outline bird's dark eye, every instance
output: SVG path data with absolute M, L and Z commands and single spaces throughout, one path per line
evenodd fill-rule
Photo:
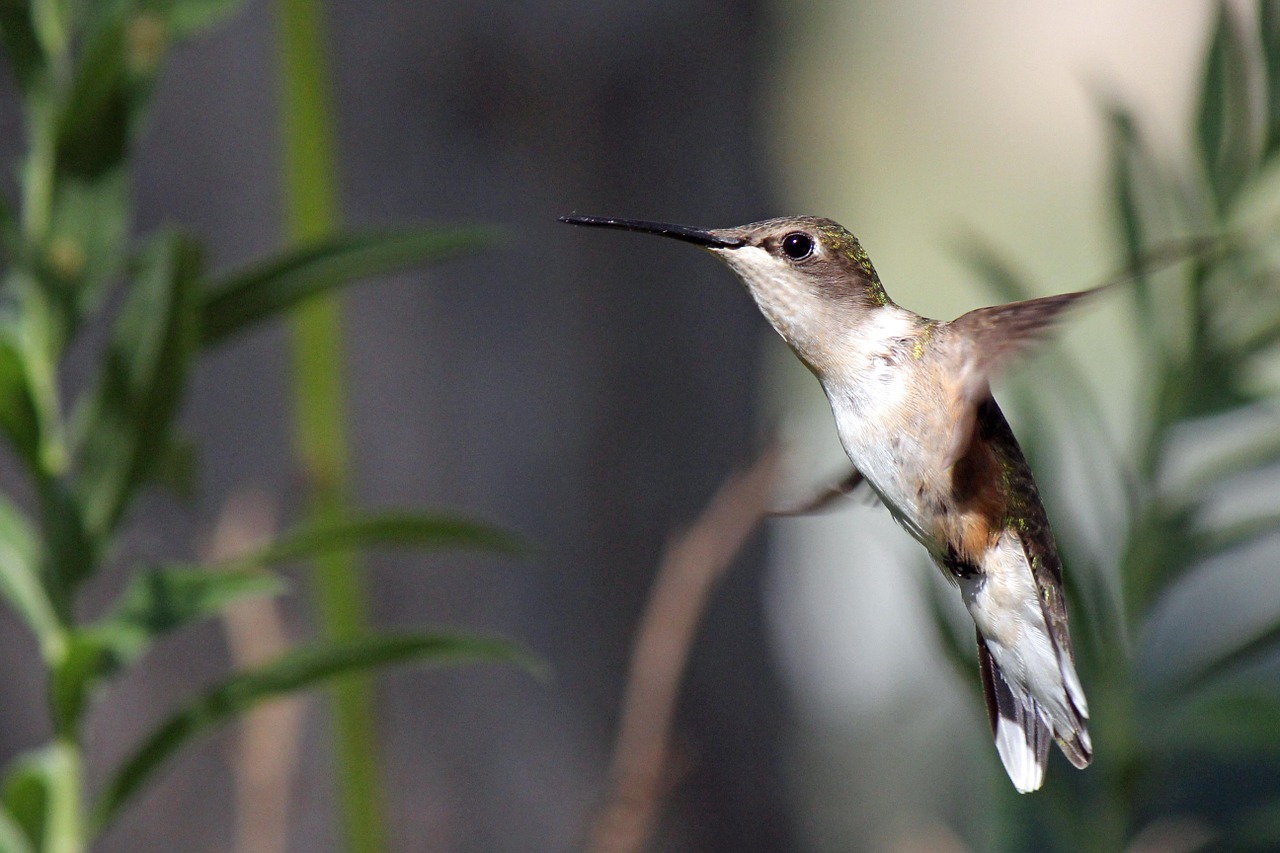
M 813 240 L 809 235 L 800 232 L 787 235 L 783 240 L 781 246 L 786 256 L 793 260 L 801 260 L 811 255 L 814 248 Z

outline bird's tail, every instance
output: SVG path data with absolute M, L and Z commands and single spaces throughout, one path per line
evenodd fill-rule
M 1038 790 L 1043 782 L 1047 765 L 1050 742 L 1055 739 L 1067 759 L 1077 768 L 1085 768 L 1092 759 L 1092 747 L 1083 715 L 1069 689 L 1064 709 L 1054 716 L 1030 692 L 1010 684 L 988 649 L 986 641 L 979 632 L 978 641 L 980 668 L 988 712 L 998 753 L 1013 784 L 1020 794 Z

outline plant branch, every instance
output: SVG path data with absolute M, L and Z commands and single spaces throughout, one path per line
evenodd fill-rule
M 298 697 L 282 699 L 246 714 L 240 723 L 234 762 L 236 853 L 284 853 L 288 847 L 288 809 L 297 773 L 305 699 Z M 278 602 L 268 597 L 241 600 L 225 611 L 222 618 L 235 671 L 263 665 L 287 652 L 288 644 Z M 275 511 L 272 503 L 263 493 L 248 491 L 233 494 L 224 507 L 208 549 L 207 562 L 213 565 L 240 557 L 262 547 L 272 537 L 275 526 Z
M 594 853 L 636 853 L 644 848 L 651 835 L 670 779 L 670 735 L 680 684 L 701 618 L 716 582 L 723 576 L 752 532 L 767 514 L 778 467 L 779 451 L 771 444 L 750 468 L 726 481 L 691 527 L 670 542 L 655 578 L 650 597 L 637 630 L 611 770 L 612 791 L 593 828 L 590 850 Z

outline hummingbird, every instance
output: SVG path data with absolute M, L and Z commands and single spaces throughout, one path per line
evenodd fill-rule
M 989 387 L 990 377 L 1050 331 L 1064 310 L 1098 288 L 973 310 L 949 322 L 929 319 L 897 305 L 888 296 L 865 250 L 855 236 L 831 219 L 799 215 L 717 230 L 616 218 L 564 216 L 562 222 L 661 235 L 700 246 L 729 265 L 771 325 L 819 381 L 830 404 L 841 443 L 855 471 L 822 498 L 868 486 L 897 522 L 922 545 L 959 594 L 976 627 L 980 676 L 997 753 L 1016 790 L 1027 794 L 1043 785 L 1051 738 L 1075 767 L 1083 769 L 1093 758 L 1086 697 L 1075 667 L 1057 549 L 1031 470 Z

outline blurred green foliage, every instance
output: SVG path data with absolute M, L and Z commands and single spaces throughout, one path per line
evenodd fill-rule
M 22 100 L 27 145 L 14 199 L 0 193 L 0 239 L 4 268 L 0 292 L 0 430 L 29 484 L 0 497 L 0 593 L 35 635 L 48 677 L 48 705 L 54 738 L 13 760 L 0 785 L 0 853 L 74 853 L 84 849 L 174 754 L 205 730 L 270 698 L 384 664 L 501 660 L 528 664 L 525 654 L 503 641 L 439 634 L 360 636 L 313 643 L 199 693 L 107 775 L 102 791 L 84 791 L 84 721 L 103 685 L 139 660 L 154 642 L 245 597 L 280 594 L 286 586 L 271 570 L 281 563 L 369 546 L 458 547 L 509 553 L 517 546 L 507 534 L 454 516 L 409 512 L 329 515 L 290 531 L 255 553 L 217 565 L 139 565 L 106 614 L 85 622 L 75 606 L 84 583 L 115 557 L 116 544 L 142 489 L 187 481 L 190 448 L 175 426 L 190 372 L 200 354 L 324 291 L 367 277 L 475 250 L 490 238 L 480 230 L 456 228 L 413 228 L 327 237 L 229 274 L 210 275 L 198 239 L 174 231 L 132 238 L 129 181 L 131 145 L 144 124 L 151 86 L 171 46 L 236 12 L 238 0 L 0 0 L 0 43 Z M 67 400 L 61 381 L 65 351 L 87 327 L 110 326 L 97 373 L 83 392 Z
M 1121 103 L 1104 104 L 1110 132 L 1110 184 L 1116 239 L 1135 278 L 1131 290 L 1141 364 L 1140 430 L 1130 449 L 1112 438 L 1086 378 L 1061 349 L 1049 354 L 1053 393 L 1014 389 L 1028 454 L 1037 468 L 1053 468 L 1054 447 L 1067 442 L 1081 448 L 1095 509 L 1115 494 L 1121 511 L 1103 524 L 1119 530 L 1119 546 L 1107 556 L 1077 530 L 1059 529 L 1080 671 L 1090 698 L 1096 762 L 1079 774 L 1057 760 L 1042 794 L 1021 797 L 999 784 L 999 804 L 969 827 L 978 849 L 1118 851 L 1148 843 L 1155 849 L 1280 850 L 1280 604 L 1260 624 L 1222 625 L 1235 616 L 1217 600 L 1196 598 L 1228 566 L 1274 556 L 1250 547 L 1280 532 L 1280 509 L 1230 511 L 1226 498 L 1262 473 L 1273 478 L 1280 465 L 1280 423 L 1274 370 L 1280 353 L 1280 262 L 1275 173 L 1280 160 L 1280 1 L 1261 0 L 1251 16 L 1238 4 L 1219 2 L 1199 85 L 1189 152 L 1172 162 L 1147 143 L 1137 116 Z M 1038 291 L 991 250 L 968 250 L 973 267 L 1004 300 L 1028 299 Z M 968 673 L 975 665 L 968 635 L 938 606 L 937 621 L 947 654 Z M 1191 653 L 1167 646 L 1169 613 L 1183 614 L 1183 632 L 1218 624 Z M 1189 260 L 1168 270 L 1168 247 L 1181 245 Z M 1269 564 L 1253 571 L 1261 579 L 1273 574 Z

